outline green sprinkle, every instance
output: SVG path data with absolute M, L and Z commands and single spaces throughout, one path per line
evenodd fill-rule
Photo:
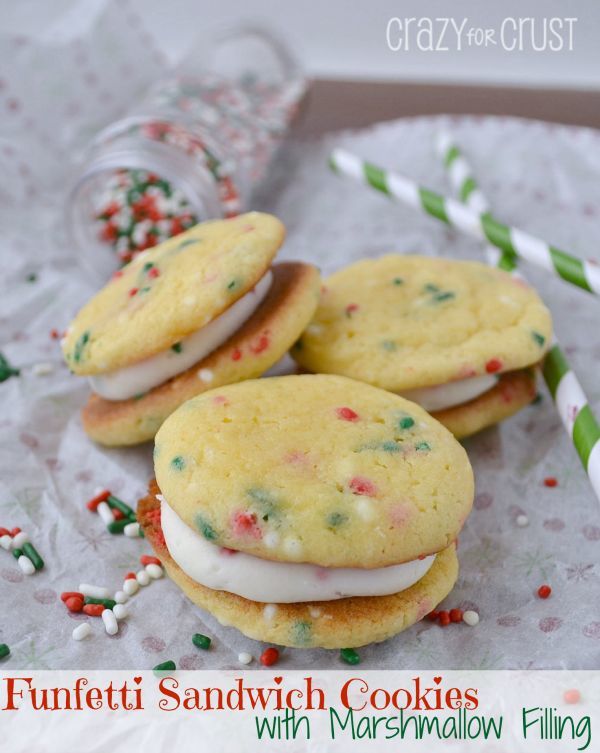
M 37 571 L 42 570 L 44 566 L 44 562 L 43 560 L 35 548 L 31 543 L 28 542 L 23 545 L 23 552 L 31 561 Z
M 84 354 L 84 350 L 89 341 L 90 334 L 89 330 L 83 333 L 78 339 L 75 345 L 73 354 L 74 362 L 79 363 L 83 358 Z
M 415 444 L 415 450 L 420 451 L 430 451 L 431 447 L 428 442 L 424 441 L 421 441 Z
M 218 536 L 216 531 L 209 522 L 205 520 L 199 513 L 196 517 L 196 523 L 197 527 L 206 540 L 213 541 L 217 540 Z
M 354 649 L 350 648 L 344 648 L 340 650 L 340 656 L 343 661 L 348 664 L 352 665 L 356 665 L 360 663 L 360 657 L 358 653 Z
M 348 517 L 346 514 L 339 512 L 334 512 L 329 514 L 326 519 L 328 527 L 336 528 L 342 525 L 348 521 Z
M 536 331 L 532 331 L 532 337 L 535 342 L 541 347 L 543 347 L 545 343 L 546 339 L 544 336 L 537 332 Z
M 181 342 L 177 342 L 171 346 L 171 350 L 175 352 L 176 353 L 181 353 L 183 349 L 182 343 Z
M 184 469 L 186 465 L 185 459 L 181 456 L 177 456 L 172 459 L 170 464 L 173 469 L 180 471 Z
M 543 400 L 543 394 L 538 392 L 532 402 L 533 405 L 539 405 Z
M 153 268 L 154 265 L 153 262 L 146 262 L 143 266 L 143 271 L 146 272 Z
M 393 283 L 395 286 L 399 286 L 403 284 L 404 280 L 400 277 L 396 277 L 395 279 L 394 277 Z
M 136 402 L 137 401 L 143 398 L 148 393 L 139 393 L 135 395 L 134 394 L 133 398 Z
M 232 291 L 239 287 L 239 281 L 234 279 L 230 281 L 227 285 L 227 290 Z
M 455 298 L 455 293 L 450 291 L 445 292 L 436 293 L 433 297 L 434 302 L 440 302 L 448 300 Z
M 85 597 L 85 604 L 102 605 L 109 610 L 113 609 L 117 602 L 111 599 L 102 599 L 89 597 Z
M 110 508 L 119 510 L 128 517 L 136 519 L 135 511 L 124 502 L 118 498 L 112 495 L 107 498 L 107 502 Z
M 276 516 L 279 506 L 279 502 L 275 496 L 269 491 L 259 487 L 252 487 L 246 491 L 247 496 L 260 507 L 263 520 L 268 520 L 270 516 Z
M 310 646 L 312 643 L 312 626 L 310 622 L 306 621 L 297 621 L 293 623 L 291 630 L 292 640 L 296 646 Z
M 174 670 L 176 669 L 175 661 L 169 660 L 164 662 L 163 662 L 154 666 L 152 671 L 158 672 Z
M 7 657 L 10 653 L 10 649 L 8 645 L 3 643 L 1 644 L 0 645 L 0 659 Z
M 146 293 L 150 291 L 151 289 L 151 287 L 147 286 L 145 287 L 141 287 L 143 288 L 139 289 L 138 293 Z
M 384 350 L 388 352 L 392 352 L 396 351 L 397 347 L 396 343 L 394 341 L 390 340 L 385 340 L 383 341 L 382 341 L 381 345 Z
M 36 273 L 31 273 L 26 276 L 26 281 L 30 283 L 32 283 L 36 282 L 38 278 Z
M 20 374 L 20 370 L 12 367 L 4 356 L 0 352 L 0 382 L 3 382 L 13 376 L 17 376 Z
M 391 453 L 396 453 L 400 452 L 401 448 L 397 442 L 390 440 L 391 441 L 386 441 L 382 443 L 381 448 L 384 452 Z
M 427 283 L 424 287 L 423 289 L 425 292 L 436 293 L 440 291 L 440 288 L 436 285 L 431 283 Z
M 180 250 L 188 246 L 193 245 L 201 241 L 198 238 L 196 239 L 188 239 L 184 240 L 178 244 L 177 249 L 178 250 Z
M 129 518 L 124 518 L 120 520 L 115 520 L 107 525 L 107 530 L 112 534 L 119 534 L 123 533 L 124 529 L 131 521 Z
M 12 552 L 14 558 L 18 560 L 19 558 L 23 553 L 22 549 L 13 549 Z
M 399 420 L 398 425 L 398 429 L 408 429 L 414 426 L 415 422 L 413 418 L 409 416 L 404 416 Z
M 211 645 L 211 640 L 208 636 L 198 633 L 197 633 L 192 636 L 192 641 L 194 645 L 198 648 L 205 650 L 209 649 Z

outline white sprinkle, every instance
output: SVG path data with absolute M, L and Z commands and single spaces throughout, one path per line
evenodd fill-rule
M 127 607 L 122 603 L 118 603 L 113 607 L 112 611 L 116 619 L 119 620 L 126 619 L 129 614 Z
M 300 555 L 302 551 L 302 544 L 298 539 L 289 537 L 285 539 L 283 544 L 284 550 L 287 554 L 293 557 L 296 557 Z
M 100 517 L 107 526 L 115 520 L 114 515 L 110 507 L 107 502 L 103 501 L 98 504 L 97 508 L 97 512 Z
M 250 664 L 253 660 L 253 656 L 249 653 L 245 652 L 242 652 L 238 654 L 238 661 L 242 664 L 246 665 Z
M 18 564 L 22 572 L 26 575 L 31 575 L 35 572 L 35 568 L 33 564 L 29 558 L 25 555 L 21 555 L 18 559 Z
M 203 368 L 198 371 L 197 375 L 201 381 L 208 383 L 212 381 L 214 377 L 214 374 L 212 370 L 205 368 Z
M 309 613 L 311 617 L 316 619 L 317 618 L 321 617 L 322 613 L 322 609 L 311 606 L 309 606 Z
M 277 605 L 273 604 L 266 604 L 263 610 L 263 615 L 265 620 L 269 621 L 273 620 L 278 610 Z
M 269 531 L 264 535 L 263 540 L 264 543 L 267 548 L 274 548 L 279 542 L 279 534 L 275 531 Z
M 72 632 L 72 638 L 77 641 L 81 641 L 92 633 L 92 628 L 88 622 L 84 622 L 77 626 Z
M 468 610 L 463 613 L 463 619 L 464 623 L 471 627 L 476 626 L 479 622 L 480 618 L 478 613 L 472 610 Z
M 124 532 L 125 536 L 133 538 L 140 536 L 140 526 L 138 522 L 133 522 L 125 525 Z
M 111 635 L 115 635 L 118 631 L 118 626 L 117 619 L 113 611 L 109 609 L 104 609 L 101 614 L 102 618 L 107 634 Z
M 356 509 L 358 514 L 363 520 L 368 521 L 372 519 L 374 514 L 372 505 L 369 501 L 364 499 L 361 499 L 356 502 Z
M 151 579 L 156 580 L 162 578 L 164 574 L 163 568 L 155 563 L 150 563 L 145 566 L 146 573 L 150 576 Z
M 133 596 L 139 589 L 139 584 L 137 580 L 132 578 L 129 578 L 124 581 L 123 588 L 123 592 L 128 596 Z
M 123 604 L 127 602 L 128 600 L 128 595 L 122 590 L 120 590 L 116 592 L 114 596 L 114 600 L 119 604 Z
M 111 595 L 110 591 L 106 588 L 84 583 L 79 585 L 78 591 L 85 596 L 92 598 L 105 599 L 109 599 Z
M 516 519 L 516 523 L 518 527 L 524 527 L 528 526 L 529 522 L 529 521 L 528 517 L 524 514 L 519 514 Z
M 1 537 L 0 538 L 0 546 L 7 551 L 10 551 L 12 547 L 12 541 L 13 541 L 11 536 L 7 534 L 6 534 Z
M 36 376 L 47 376 L 53 372 L 53 365 L 47 362 L 44 362 L 35 364 L 32 368 L 32 373 Z
M 150 582 L 150 577 L 146 569 L 139 571 L 136 575 L 136 580 L 140 586 L 147 586 Z
M 25 532 L 21 531 L 13 537 L 12 542 L 12 549 L 20 549 L 24 544 L 29 542 L 30 540 L 28 536 Z

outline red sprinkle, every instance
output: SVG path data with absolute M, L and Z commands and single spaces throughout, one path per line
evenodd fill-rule
M 78 596 L 72 596 L 65 600 L 65 605 L 69 611 L 74 612 L 81 612 L 84 607 L 84 599 L 77 595 Z
M 151 564 L 156 564 L 154 565 L 162 566 L 161 561 L 157 558 L 153 556 L 147 555 L 142 555 L 140 558 L 140 563 L 144 566 Z
M 130 579 L 134 579 L 137 580 L 136 575 L 136 574 L 132 572 L 128 572 L 125 576 L 124 580 Z
M 123 512 L 117 508 L 113 508 L 115 509 L 112 509 L 113 516 L 115 520 L 122 520 L 125 516 Z
M 268 349 L 270 343 L 268 335 L 264 334 L 259 337 L 257 341 L 251 344 L 250 347 L 251 352 L 257 355 L 263 352 Z
M 502 367 L 502 362 L 497 358 L 492 358 L 486 363 L 485 367 L 487 373 L 492 374 L 498 372 Z
M 456 608 L 454 608 L 449 611 L 450 621 L 454 623 L 458 623 L 462 622 L 463 618 L 463 610 Z
M 83 607 L 83 612 L 91 616 L 100 616 L 106 607 L 102 604 L 85 604 Z
M 128 291 L 128 295 L 131 297 L 135 296 L 138 292 L 139 288 L 135 287 L 133 288 L 132 288 Z
M 111 493 L 110 491 L 105 490 L 87 502 L 87 508 L 91 511 L 95 511 L 100 503 L 107 500 Z
M 426 615 L 426 619 L 433 622 L 437 621 L 439 617 L 439 612 L 434 610 L 432 611 Z
M 540 586 L 537 592 L 539 597 L 542 599 L 547 599 L 551 594 L 552 590 L 550 586 L 545 584 Z
M 233 530 L 236 536 L 243 536 L 248 535 L 253 538 L 258 539 L 262 538 L 262 532 L 258 523 L 256 514 L 242 511 L 239 511 L 233 514 L 232 523 Z
M 544 486 L 552 488 L 558 486 L 558 480 L 554 477 L 546 477 L 543 482 Z
M 279 656 L 279 650 L 273 647 L 269 647 L 261 654 L 260 659 L 260 663 L 266 666 L 271 666 L 278 662 Z
M 358 304 L 354 303 L 353 303 L 346 305 L 345 312 L 347 316 L 349 316 L 360 308 Z
M 364 477 L 356 476 L 351 479 L 349 485 L 353 493 L 357 495 L 368 496 L 375 496 L 376 492 L 376 488 L 373 482 Z
M 448 611 L 444 610 L 439 612 L 438 619 L 439 624 L 441 627 L 445 627 L 449 625 L 451 621 L 450 614 Z
M 235 348 L 232 352 L 231 357 L 233 361 L 238 361 L 240 360 L 242 356 L 242 352 L 239 348 Z
M 10 533 L 8 529 L 4 528 L 0 528 L 0 537 L 6 535 L 10 535 Z
M 14 527 L 10 532 L 11 537 L 13 537 L 17 535 L 17 534 L 21 532 L 21 528 L 19 527 Z
M 61 338 L 60 332 L 56 329 L 54 328 L 50 330 L 50 335 L 51 339 L 57 340 Z
M 336 409 L 336 413 L 339 419 L 347 421 L 352 422 L 359 420 L 359 415 L 355 411 L 348 407 L 341 407 Z
M 84 595 L 82 593 L 78 592 L 63 592 L 60 597 L 63 602 L 65 602 L 69 599 L 73 597 L 77 597 L 82 599 L 83 600 L 84 599 Z
M 158 268 L 156 267 L 152 267 L 148 272 L 148 277 L 151 278 L 156 278 L 160 276 L 160 272 Z

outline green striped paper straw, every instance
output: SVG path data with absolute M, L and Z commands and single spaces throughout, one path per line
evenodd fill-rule
M 565 355 L 556 340 L 543 361 L 542 374 L 554 401 L 561 420 L 576 449 L 598 499 L 600 500 L 600 426 L 590 407 L 582 387 L 576 375 L 569 365 Z M 467 160 L 448 134 L 444 132 L 440 134 L 437 140 L 437 149 L 447 169 L 453 187 L 464 203 L 480 212 L 489 212 L 489 205 L 485 196 L 481 191 Z M 515 276 L 521 277 L 513 257 L 499 251 L 496 247 L 488 245 L 486 252 L 489 264 L 505 269 Z M 456 163 L 460 167 L 451 169 Z
M 421 187 L 413 181 L 399 174 L 379 168 L 342 149 L 335 149 L 331 154 L 329 160 L 330 167 L 337 173 L 356 179 L 413 208 L 424 212 L 478 239 L 488 241 L 513 259 L 522 258 L 556 274 L 563 279 L 589 292 L 600 295 L 600 267 L 555 248 L 538 238 L 516 228 L 501 223 L 488 212 L 480 213 L 455 200 Z

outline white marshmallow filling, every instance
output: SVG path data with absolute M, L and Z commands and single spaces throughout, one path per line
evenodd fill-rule
M 290 563 L 268 560 L 249 554 L 220 547 L 206 540 L 183 521 L 160 495 L 161 505 L 161 525 L 166 545 L 173 560 L 192 580 L 210 589 L 229 592 L 257 602 L 272 603 L 291 603 L 335 600 L 355 596 L 382 596 L 404 591 L 424 577 L 434 563 L 435 555 L 396 565 L 372 569 L 346 568 L 326 568 L 306 563 Z
M 103 398 L 114 401 L 125 400 L 144 393 L 192 367 L 229 339 L 254 313 L 266 296 L 271 285 L 273 274 L 268 270 L 255 287 L 240 298 L 217 317 L 195 332 L 184 338 L 169 349 L 126 367 L 110 372 L 89 377 L 89 382 L 93 391 Z M 208 374 L 203 374 L 201 369 L 198 378 L 207 381 Z
M 429 412 L 441 410 L 465 403 L 478 397 L 493 388 L 497 382 L 497 376 L 485 374 L 480 376 L 468 378 L 430 387 L 403 391 L 399 394 L 403 397 L 416 403 Z

